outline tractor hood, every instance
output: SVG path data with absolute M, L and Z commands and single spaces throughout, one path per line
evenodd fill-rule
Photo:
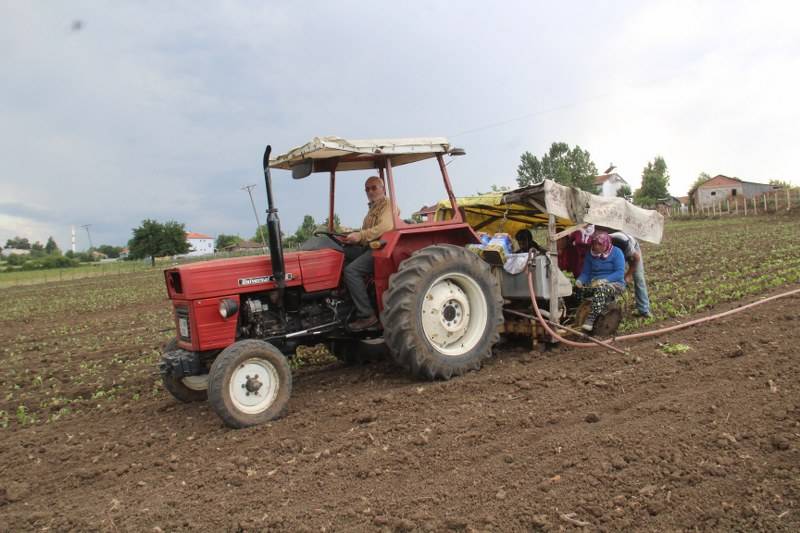
M 271 259 L 267 256 L 250 256 L 238 258 L 224 259 L 201 262 L 164 270 L 169 298 L 173 299 L 190 300 L 272 290 L 276 287 L 272 273 Z M 344 253 L 331 249 L 294 252 L 285 255 L 286 287 L 303 286 L 306 292 L 312 292 L 334 288 L 338 286 L 344 260 Z

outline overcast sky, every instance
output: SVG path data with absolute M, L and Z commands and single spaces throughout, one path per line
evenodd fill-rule
M 317 136 L 368 137 L 446 136 L 468 153 L 448 166 L 457 194 L 472 194 L 494 185 L 514 185 L 520 154 L 526 150 L 541 156 L 555 140 L 586 148 L 601 172 L 613 161 L 619 174 L 637 188 L 644 165 L 659 154 L 668 162 L 671 193 L 683 196 L 699 172 L 720 173 L 755 181 L 777 178 L 800 184 L 796 152 L 800 144 L 800 6 L 795 2 L 572 2 L 377 2 L 48 2 L 3 0 L 0 6 L 0 244 L 17 235 L 44 242 L 51 234 L 66 251 L 72 225 L 90 224 L 94 244 L 125 244 L 142 219 L 177 220 L 196 233 L 253 235 L 256 223 L 243 185 L 254 183 L 259 215 L 264 222 L 265 198 L 261 160 L 267 142 L 280 154 Z M 286 172 L 275 171 L 275 191 L 284 231 L 292 234 L 306 213 L 321 221 L 326 216 L 327 182 L 321 175 L 294 182 Z M 415 186 L 401 188 L 404 214 L 443 197 L 433 166 L 413 172 Z M 343 178 L 337 208 L 345 224 L 358 225 L 366 209 L 362 183 L 367 173 L 352 173 Z M 79 229 L 78 250 L 88 247 L 85 233 Z

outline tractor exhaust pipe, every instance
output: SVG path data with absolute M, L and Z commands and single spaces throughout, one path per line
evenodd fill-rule
M 269 163 L 269 159 L 271 151 L 271 146 L 267 145 L 263 158 L 263 165 L 268 202 L 267 219 L 267 225 L 272 271 L 276 285 L 280 289 L 285 288 L 285 268 L 278 211 L 274 206 Z

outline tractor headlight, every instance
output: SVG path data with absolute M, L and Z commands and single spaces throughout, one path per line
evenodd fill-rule
M 220 300 L 219 305 L 219 312 L 222 318 L 226 319 L 236 314 L 238 310 L 238 303 L 234 300 L 225 298 Z

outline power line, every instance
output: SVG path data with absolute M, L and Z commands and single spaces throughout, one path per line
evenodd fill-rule
M 255 218 L 257 223 L 258 233 L 261 237 L 262 243 L 265 249 L 267 248 L 266 242 L 254 202 L 252 194 L 252 189 L 258 186 L 255 184 L 252 184 L 241 187 L 241 190 L 246 190 L 250 198 L 251 205 L 254 213 Z
M 532 117 L 566 109 L 579 106 L 589 102 L 602 99 L 615 94 L 613 91 L 604 91 L 606 92 L 597 93 L 568 103 L 553 107 L 530 112 L 511 118 L 496 122 L 490 123 L 447 136 L 453 138 L 502 126 L 521 120 Z M 688 72 L 680 72 L 676 73 L 668 73 L 664 75 L 638 81 L 638 83 L 632 80 L 631 85 L 636 84 L 643 87 L 654 86 L 659 87 L 683 74 L 688 74 Z
M 491 123 L 471 129 L 460 132 L 453 135 L 449 135 L 449 138 L 453 138 L 486 130 L 502 126 L 521 120 L 532 117 L 575 107 L 592 100 L 596 100 L 605 96 L 605 94 L 595 96 L 581 100 L 549 108 L 526 113 L 522 115 L 501 121 Z
M 93 246 L 89 228 L 93 224 L 84 224 L 86 225 L 81 225 L 80 227 L 85 229 L 86 231 L 89 242 L 90 245 L 89 250 L 93 250 Z

